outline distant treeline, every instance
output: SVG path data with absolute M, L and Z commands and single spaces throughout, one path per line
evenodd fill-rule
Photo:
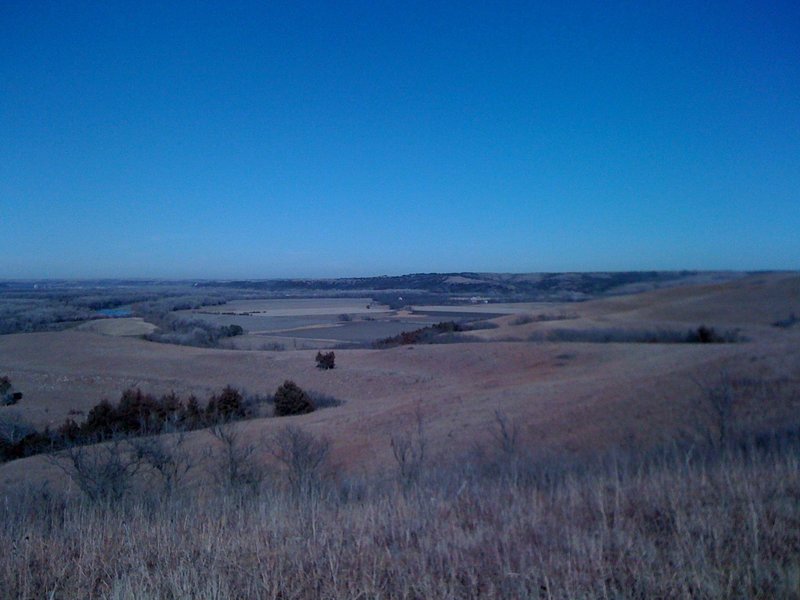
M 465 331 L 463 326 L 453 321 L 439 323 L 408 332 L 402 332 L 395 336 L 389 337 L 376 341 L 374 347 L 382 349 L 390 348 L 404 345 L 433 343 L 444 334 L 452 334 Z
M 669 281 L 696 274 L 692 271 L 631 271 L 625 272 L 516 274 L 479 273 L 471 272 L 412 274 L 397 276 L 327 279 L 242 280 L 222 282 L 206 282 L 197 285 L 278 292 L 293 291 L 374 291 L 379 292 L 391 290 L 400 293 L 420 293 L 474 295 L 515 298 L 522 297 L 537 298 L 562 294 L 596 295 L 626 284 Z
M 245 397 L 240 390 L 230 386 L 211 396 L 203 406 L 193 394 L 184 401 L 174 393 L 157 396 L 146 393 L 137 388 L 124 391 L 117 405 L 103 399 L 90 410 L 82 424 L 69 417 L 55 431 L 48 427 L 40 431 L 26 424 L 7 420 L 0 423 L 0 461 L 7 461 L 42 453 L 53 452 L 69 447 L 99 443 L 117 437 L 146 436 L 172 432 L 190 431 L 239 420 L 269 416 L 274 412 L 276 416 L 307 413 L 319 408 L 339 405 L 339 401 L 327 395 L 303 391 L 291 381 L 286 381 L 274 395 Z
M 712 327 L 702 325 L 697 328 L 685 331 L 661 329 L 655 330 L 636 330 L 617 328 L 557 329 L 535 331 L 528 336 L 528 341 L 543 342 L 574 342 L 597 343 L 650 343 L 671 344 L 676 343 L 705 344 L 735 343 L 743 340 L 738 330 L 728 330 L 721 333 Z
M 227 299 L 221 295 L 188 293 L 194 288 L 175 289 L 149 288 L 126 289 L 110 288 L 86 289 L 67 287 L 21 288 L 8 286 L 0 290 L 0 334 L 20 333 L 61 329 L 99 317 L 97 311 L 131 305 L 134 316 L 153 317 L 162 317 L 171 311 L 195 308 L 202 306 L 224 304 Z
M 159 397 L 134 389 L 125 390 L 116 406 L 104 399 L 89 411 L 85 420 L 79 424 L 73 419 L 69 418 L 54 431 L 49 428 L 39 431 L 19 426 L 17 431 L 8 431 L 0 437 L 0 457 L 6 461 L 40 453 L 56 451 L 72 445 L 83 445 L 97 443 L 116 436 L 152 435 L 170 431 L 188 431 L 206 427 L 217 423 L 246 418 L 254 413 L 255 403 L 246 401 L 237 389 L 228 386 L 223 391 L 210 397 L 203 408 L 195 396 L 191 396 L 184 402 L 174 392 Z
M 201 347 L 218 347 L 221 340 L 241 335 L 245 332 L 242 327 L 236 324 L 219 326 L 200 320 L 185 320 L 169 314 L 162 318 L 147 318 L 149 322 L 156 324 L 160 328 L 156 331 L 142 336 L 147 340 L 156 342 Z

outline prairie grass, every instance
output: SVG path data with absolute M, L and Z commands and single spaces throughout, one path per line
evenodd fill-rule
M 298 495 L 278 477 L 255 493 L 199 493 L 196 489 L 167 497 L 145 492 L 113 504 L 99 504 L 33 489 L 0 498 L 0 596 L 8 598 L 721 598 L 800 598 L 800 442 L 795 434 L 732 446 L 724 450 L 671 447 L 645 456 L 617 455 L 596 463 L 542 464 L 497 450 L 495 457 L 430 469 L 410 488 L 389 475 L 362 480 L 340 480 Z

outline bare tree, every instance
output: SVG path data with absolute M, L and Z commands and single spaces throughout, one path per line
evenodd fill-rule
M 420 480 L 426 457 L 426 441 L 424 431 L 424 421 L 420 403 L 416 404 L 415 411 L 416 426 L 415 431 L 401 434 L 393 435 L 390 442 L 394 458 L 398 466 L 398 476 L 403 487 L 407 489 Z
M 136 475 L 142 467 L 142 461 L 127 440 L 116 438 L 100 444 L 88 446 L 77 445 L 69 447 L 63 452 L 49 456 L 48 460 L 59 468 L 95 503 L 119 501 L 129 490 Z
M 173 435 L 161 435 L 131 440 L 131 444 L 136 455 L 141 461 L 160 481 L 165 495 L 169 496 L 173 495 L 186 475 L 193 466 L 188 453 L 183 448 L 186 437 L 184 431 Z
M 28 435 L 36 431 L 35 427 L 23 419 L 21 415 L 14 409 L 5 409 L 0 417 L 0 442 L 4 442 L 10 445 L 16 444 Z
M 284 466 L 288 482 L 293 492 L 299 495 L 308 496 L 320 488 L 327 466 L 330 448 L 330 441 L 326 438 L 319 438 L 294 426 L 287 426 L 280 430 L 273 438 L 271 444 L 271 451 L 274 457 Z
M 499 451 L 500 456 L 497 466 L 498 470 L 508 476 L 511 483 L 515 485 L 518 483 L 520 475 L 521 455 L 519 445 L 519 438 L 517 426 L 511 422 L 506 414 L 498 409 L 494 413 L 495 428 L 492 432 L 492 436 Z
M 736 400 L 733 383 L 727 371 L 723 369 L 719 374 L 717 381 L 712 384 L 705 384 L 697 379 L 695 382 L 703 392 L 705 399 L 704 410 L 712 422 L 717 434 L 716 442 L 722 448 L 729 440 L 733 423 Z
M 495 410 L 494 414 L 496 427 L 492 434 L 494 439 L 503 455 L 510 458 L 515 457 L 518 453 L 518 431 L 515 424 L 510 424 L 507 415 L 499 410 Z
M 222 444 L 222 453 L 217 462 L 215 476 L 222 487 L 230 491 L 240 492 L 244 490 L 258 491 L 264 477 L 263 469 L 256 459 L 257 444 L 246 442 L 240 438 L 240 433 L 234 425 L 229 423 L 213 426 L 210 433 Z

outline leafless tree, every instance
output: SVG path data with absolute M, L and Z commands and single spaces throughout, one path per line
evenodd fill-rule
M 518 452 L 518 431 L 515 424 L 510 424 L 507 415 L 499 410 L 495 410 L 494 414 L 496 427 L 492 434 L 494 439 L 503 455 L 510 457 L 516 456 Z
M 401 434 L 393 435 L 390 442 L 394 458 L 398 466 L 398 475 L 401 484 L 406 490 L 419 480 L 422 474 L 426 457 L 426 442 L 424 428 L 424 420 L 420 404 L 418 402 L 415 409 L 416 427 L 414 431 Z
M 191 469 L 193 465 L 189 455 L 183 447 L 186 437 L 184 431 L 170 435 L 161 435 L 134 439 L 130 441 L 136 455 L 149 470 L 153 474 L 160 480 L 165 496 L 173 495 L 186 475 Z
M 507 415 L 498 409 L 494 413 L 494 418 L 495 426 L 492 432 L 492 436 L 499 451 L 500 457 L 496 465 L 499 471 L 507 476 L 514 485 L 519 481 L 521 460 L 522 456 L 520 451 L 518 430 L 516 424 L 511 423 Z
M 729 440 L 733 423 L 736 400 L 732 380 L 727 370 L 722 369 L 715 383 L 707 384 L 695 379 L 695 382 L 702 391 L 705 401 L 703 409 L 707 416 L 712 422 L 717 435 L 716 443 L 722 448 Z
M 0 440 L 8 444 L 12 445 L 16 444 L 29 434 L 35 432 L 35 427 L 24 420 L 20 414 L 13 409 L 3 409 L 3 413 L 0 416 Z
M 239 492 L 246 490 L 257 491 L 262 483 L 264 476 L 264 471 L 262 467 L 257 461 L 256 455 L 258 448 L 257 444 L 243 441 L 239 431 L 233 423 L 217 425 L 211 428 L 211 434 L 222 444 L 222 453 L 217 460 L 215 475 L 220 485 L 227 490 Z
M 72 446 L 59 453 L 49 456 L 48 460 L 62 470 L 92 502 L 110 502 L 119 501 L 131 488 L 133 481 L 143 464 L 141 459 L 126 439 L 114 438 L 101 444 Z
M 330 441 L 326 438 L 319 438 L 294 426 L 287 426 L 280 430 L 273 438 L 270 445 L 273 456 L 285 467 L 285 471 L 290 487 L 294 493 L 303 496 L 308 496 L 319 490 L 326 471 L 330 449 Z

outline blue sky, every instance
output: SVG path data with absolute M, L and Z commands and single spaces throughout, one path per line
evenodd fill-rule
M 538 271 L 663 269 L 800 269 L 800 5 L 794 2 L 445 3 L 423 2 L 6 2 L 0 8 L 0 277 L 302 277 L 395 274 L 424 271 Z

